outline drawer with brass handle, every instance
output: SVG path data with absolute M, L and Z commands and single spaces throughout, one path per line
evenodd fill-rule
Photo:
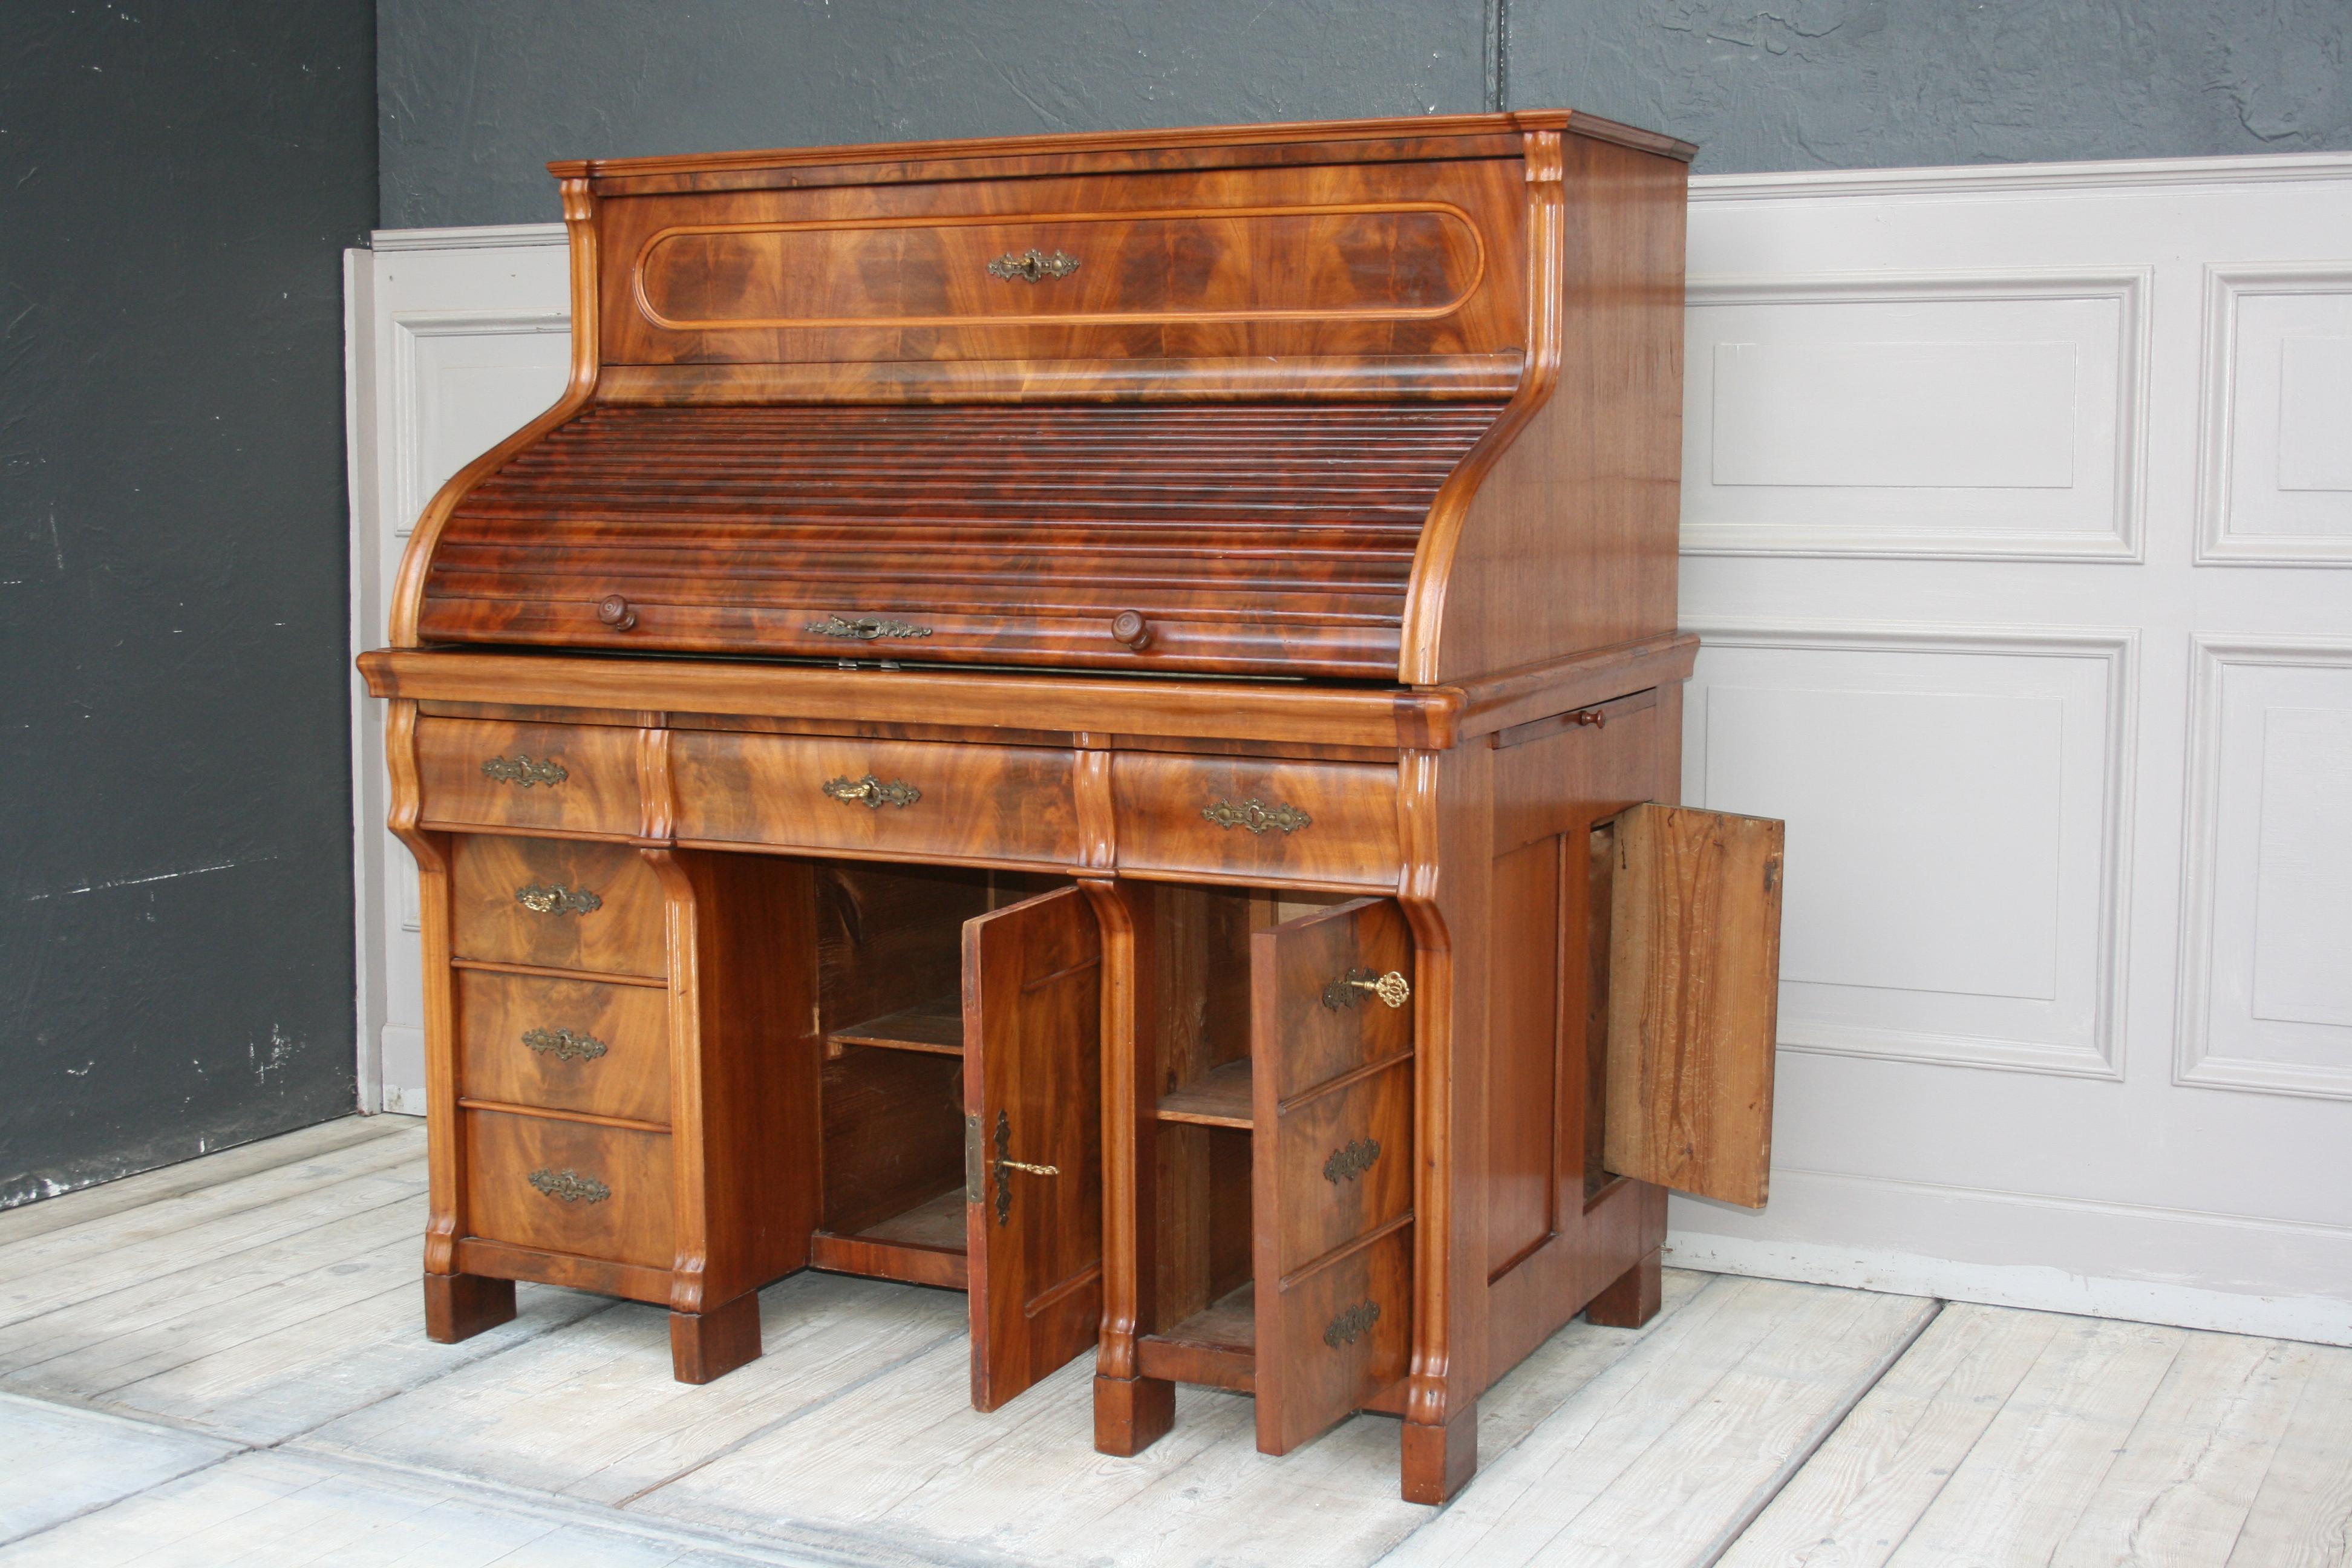
M 637 762 L 638 731 L 616 726 L 516 723 L 422 717 L 415 726 L 415 752 L 424 825 L 441 826 L 489 826 L 619 835 L 638 833 L 641 808 Z
M 670 1137 L 662 1133 L 483 1110 L 462 1111 L 467 1173 L 465 1224 L 468 1235 L 525 1247 L 666 1269 L 674 1265 L 673 1191 Z
M 1375 764 L 1196 757 L 1149 752 L 1119 752 L 1112 771 L 1119 868 L 1130 874 L 1293 881 L 1347 889 L 1393 890 L 1399 859 L 1395 769 Z
M 670 763 L 678 803 L 674 830 L 681 842 L 719 846 L 761 845 L 867 854 L 885 858 L 983 858 L 1062 865 L 1077 863 L 1078 846 L 1072 752 L 1040 748 L 680 731 L 671 740 Z
M 671 1090 L 667 991 L 661 987 L 461 970 L 456 972 L 459 1095 L 467 1100 L 586 1113 L 665 1124 L 670 1117 Z
M 656 877 L 636 851 L 623 845 L 466 834 L 453 840 L 451 873 L 452 952 L 457 958 L 660 978 L 666 974 L 663 895 Z

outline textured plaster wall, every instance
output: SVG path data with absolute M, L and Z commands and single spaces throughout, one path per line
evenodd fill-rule
M 364 235 L 375 207 L 373 18 L 367 6 L 305 0 L 217 0 L 200 5 L 12 0 L 0 9 L 0 1206 L 331 1117 L 353 1107 L 340 248 Z
M 408 226 L 543 220 L 556 216 L 547 159 L 961 135 L 1567 105 L 1667 131 L 1703 144 L 1699 168 L 1721 172 L 2352 149 L 2352 0 L 379 0 L 383 222 Z

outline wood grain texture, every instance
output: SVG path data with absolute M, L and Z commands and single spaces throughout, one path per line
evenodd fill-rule
M 1608 830 L 1612 842 L 1605 1166 L 1613 1173 L 1752 1208 L 1765 1203 L 1769 1167 L 1783 825 L 1779 821 L 1643 804 L 1617 816 Z
M 420 822 L 441 826 L 492 826 L 530 829 L 626 835 L 636 833 L 640 817 L 636 731 L 609 725 L 562 726 L 420 719 L 415 733 L 416 761 L 422 792 Z
M 811 737 L 734 735 L 705 731 L 677 733 L 671 744 L 671 766 L 678 797 L 675 830 L 681 840 L 928 857 L 994 858 L 1074 865 L 1079 860 L 1071 752 L 1016 747 L 975 747 Z M 907 805 L 838 798 L 827 786 L 852 790 L 867 779 L 915 792 Z
M 469 1165 L 468 1213 L 477 1236 L 533 1249 L 667 1269 L 675 1256 L 672 1157 L 668 1135 L 488 1111 L 461 1112 Z M 589 1184 L 583 1196 L 559 1195 L 579 1188 L 546 1185 L 568 1176 Z
M 1102 1300 L 1101 936 L 1087 894 L 1074 887 L 1049 892 L 971 920 L 963 929 L 963 961 L 968 1069 L 964 1077 L 967 1136 L 977 1140 L 982 1181 L 966 1192 L 972 1321 L 971 1396 L 976 1410 L 997 1408 L 1097 1343 Z M 1013 1162 L 1050 1170 L 1021 1171 Z
M 1293 763 L 1239 758 L 1190 758 L 1165 754 L 1118 753 L 1111 765 L 1120 869 L 1130 874 L 1223 878 L 1240 881 L 1303 882 L 1357 888 L 1392 888 L 1397 860 L 1394 770 L 1341 763 Z
M 583 842 L 467 835 L 454 837 L 450 872 L 451 943 L 454 956 L 557 969 L 658 977 L 669 973 L 663 935 L 664 899 L 656 878 L 635 852 L 623 847 Z M 535 888 L 593 895 L 597 908 L 541 910 L 523 904 L 521 894 Z
M 456 974 L 460 1040 L 458 1069 L 461 1093 L 467 1099 L 583 1111 L 666 1125 L 670 1107 L 670 1060 L 666 997 L 651 988 L 460 970 Z

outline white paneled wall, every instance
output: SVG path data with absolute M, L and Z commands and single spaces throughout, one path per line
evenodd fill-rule
M 1676 1200 L 1674 1257 L 1697 1266 L 2352 1342 L 2352 157 L 2320 156 L 1701 179 L 1694 187 L 1685 436 L 1683 622 L 1706 640 L 1687 704 L 1685 799 L 1789 820 L 1789 862 L 1773 1202 L 1762 1215 Z M 355 647 L 374 645 L 405 527 L 443 477 L 554 398 L 566 349 L 562 235 L 552 228 L 391 233 L 352 258 Z M 412 869 L 384 831 L 378 705 L 362 700 L 355 741 L 364 1082 L 394 1110 L 421 1099 Z

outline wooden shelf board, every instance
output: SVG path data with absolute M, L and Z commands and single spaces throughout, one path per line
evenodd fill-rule
M 950 995 L 929 1000 L 846 1028 L 833 1031 L 827 1036 L 828 1055 L 837 1055 L 841 1047 L 858 1046 L 961 1056 L 964 1048 L 962 1004 L 960 996 Z
M 1247 1130 L 1253 1126 L 1251 1060 L 1246 1057 L 1216 1068 L 1207 1075 L 1162 1097 L 1156 1109 L 1157 1120 Z
M 964 1193 L 960 1185 L 853 1235 L 819 1229 L 811 1238 L 811 1266 L 824 1270 L 968 1290 L 969 1267 Z
M 1137 1341 L 1139 1369 L 1145 1375 L 1255 1394 L 1255 1287 L 1252 1281 L 1238 1288 L 1163 1333 L 1142 1336 Z

